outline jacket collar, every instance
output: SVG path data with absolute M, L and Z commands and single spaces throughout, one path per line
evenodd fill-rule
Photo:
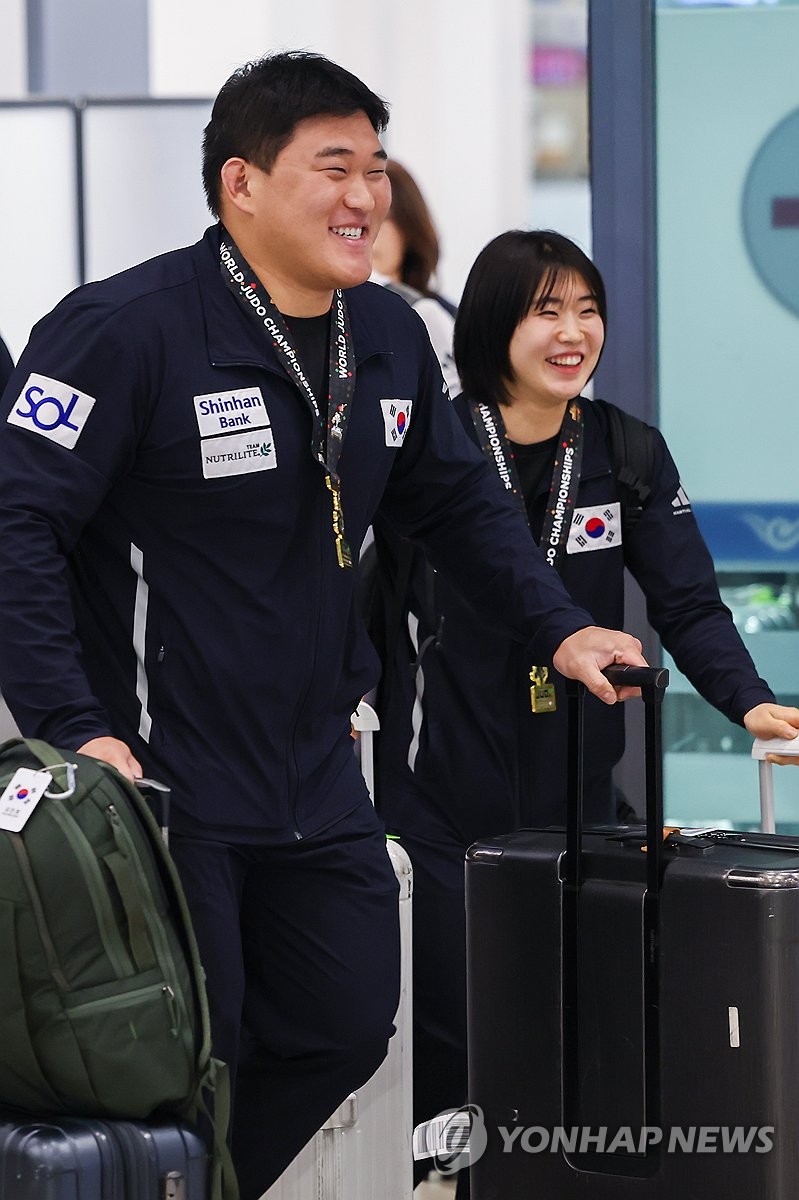
M 205 323 L 206 342 L 211 365 L 231 365 L 252 364 L 285 374 L 267 337 L 245 313 L 224 282 L 219 266 L 220 224 L 207 228 L 202 240 L 193 247 L 195 263 Z M 369 290 L 377 285 L 365 284 L 345 291 L 357 366 L 374 354 L 392 354 L 392 342 L 387 322 L 373 320 L 374 307 L 369 302 Z

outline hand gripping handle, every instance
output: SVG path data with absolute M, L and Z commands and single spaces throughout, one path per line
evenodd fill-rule
M 615 687 L 623 686 L 640 687 L 645 694 L 643 698 L 647 698 L 646 693 L 654 694 L 658 692 L 662 695 L 669 683 L 669 672 L 667 668 L 659 667 L 643 667 L 624 664 L 615 664 L 604 668 L 602 672 L 611 684 Z

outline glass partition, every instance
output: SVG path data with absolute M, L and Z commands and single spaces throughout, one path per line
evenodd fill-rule
M 796 2 L 701 3 L 671 0 L 655 7 L 657 214 L 657 325 L 659 423 L 680 468 L 683 483 L 715 560 L 722 594 L 757 665 L 782 702 L 799 704 L 799 488 L 796 465 L 799 424 L 795 365 L 799 328 L 799 97 L 796 85 L 796 48 L 799 43 L 799 7 Z M 674 673 L 665 715 L 665 774 L 667 815 L 674 821 L 753 827 L 758 821 L 757 773 L 748 759 L 751 740 L 702 701 L 670 663 Z M 794 772 L 776 771 L 778 828 L 799 827 Z
M 212 221 L 205 202 L 201 178 L 202 132 L 210 117 L 211 101 L 107 101 L 87 102 L 83 116 L 84 175 L 86 220 L 86 279 L 102 278 L 153 256 L 197 240 Z
M 4 164 L 4 185 L 0 190 L 0 246 L 4 268 L 0 282 L 0 331 L 15 360 L 26 344 L 32 325 L 81 281 L 81 231 L 76 119 L 74 106 L 65 102 L 0 102 L 0 159 Z
M 33 324 L 79 283 L 106 276 L 163 251 L 198 239 L 210 221 L 201 184 L 201 135 L 210 115 L 211 100 L 138 100 L 37 101 L 0 102 L 0 156 L 6 165 L 6 185 L 0 192 L 0 243 L 6 268 L 0 281 L 0 331 L 15 359 L 22 352 Z

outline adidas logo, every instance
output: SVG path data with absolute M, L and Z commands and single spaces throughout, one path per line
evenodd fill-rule
M 682 486 L 680 484 L 677 494 L 671 503 L 676 515 L 691 511 L 690 501 Z

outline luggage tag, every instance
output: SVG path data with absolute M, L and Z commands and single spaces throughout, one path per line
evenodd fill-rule
M 556 693 L 554 683 L 548 683 L 548 668 L 533 666 L 529 674 L 532 685 L 530 689 L 531 711 L 536 714 L 555 711 L 556 707 Z
M 21 831 L 39 802 L 45 794 L 52 780 L 52 774 L 47 770 L 20 767 L 14 774 L 0 797 L 0 829 L 16 833 Z

